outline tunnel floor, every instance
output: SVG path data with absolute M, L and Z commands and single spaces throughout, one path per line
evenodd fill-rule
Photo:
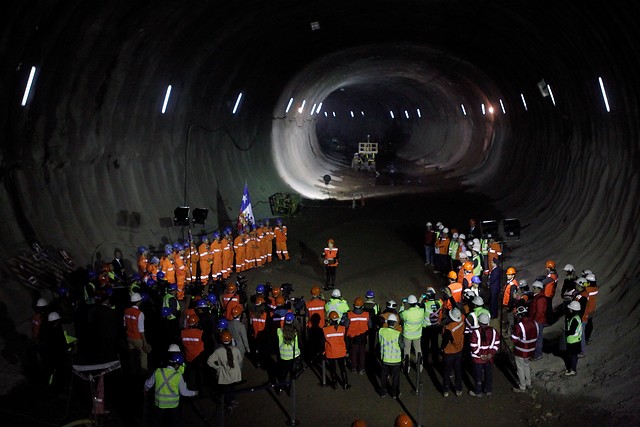
M 264 267 L 243 273 L 249 280 L 249 290 L 264 282 L 293 284 L 295 297 L 307 296 L 311 285 L 323 282 L 324 271 L 320 255 L 328 238 L 334 238 L 341 254 L 336 284 L 350 305 L 356 296 L 363 296 L 366 290 L 373 289 L 381 306 L 389 299 L 400 301 L 409 294 L 423 292 L 427 286 L 441 287 L 446 281 L 423 264 L 422 241 L 425 222 L 440 222 L 465 232 L 469 217 L 480 219 L 498 219 L 501 214 L 482 194 L 454 193 L 447 196 L 405 196 L 388 199 L 368 199 L 361 203 L 329 201 L 319 202 L 305 201 L 301 210 L 293 217 L 283 219 L 289 230 L 290 261 L 274 261 Z M 611 411 L 599 408 L 583 396 L 559 396 L 549 391 L 549 382 L 583 381 L 588 394 L 588 380 L 582 378 L 563 379 L 560 374 L 565 369 L 561 358 L 554 354 L 552 332 L 546 341 L 544 361 L 532 364 L 533 392 L 524 394 L 511 393 L 512 374 L 503 357 L 494 371 L 494 397 L 477 399 L 468 395 L 471 376 L 465 373 L 464 395 L 443 399 L 439 391 L 441 375 L 429 367 L 420 375 L 424 385 L 423 425 L 462 425 L 471 422 L 478 425 L 558 425 L 575 426 L 612 424 L 614 420 L 620 425 L 631 425 L 630 419 L 616 419 Z M 325 425 L 348 426 L 354 419 L 363 418 L 372 426 L 390 426 L 398 413 L 405 412 L 417 420 L 419 399 L 411 393 L 415 383 L 415 371 L 401 377 L 401 396 L 398 400 L 378 397 L 373 375 L 350 375 L 351 390 L 322 388 L 317 370 L 306 369 L 296 383 L 296 419 L 303 425 Z M 0 412 L 9 425 L 60 425 L 89 415 L 91 397 L 87 383 L 75 377 L 71 393 L 52 394 L 44 387 L 25 380 L 9 394 L 0 398 Z M 181 405 L 186 426 L 284 425 L 293 416 L 291 399 L 285 394 L 277 395 L 270 391 L 258 389 L 253 392 L 238 394 L 239 406 L 220 420 L 216 402 L 206 393 L 197 399 L 183 399 Z M 103 425 L 116 426 L 142 426 L 142 384 L 115 372 L 108 375 L 106 402 L 111 412 Z M 245 359 L 243 378 L 247 381 L 238 388 L 262 386 L 267 380 L 267 374 Z M 579 368 L 588 362 L 588 356 L 578 364 Z

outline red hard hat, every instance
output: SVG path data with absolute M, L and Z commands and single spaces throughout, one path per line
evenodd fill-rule
M 550 268 L 555 269 L 556 267 L 556 263 L 552 260 L 548 260 L 545 265 L 547 267 L 545 268 Z
M 316 286 L 313 286 L 311 289 L 311 294 L 312 296 L 316 296 L 320 295 L 321 291 L 320 287 Z
M 235 317 L 239 316 L 242 312 L 243 310 L 241 306 L 234 306 L 231 311 L 232 316 Z

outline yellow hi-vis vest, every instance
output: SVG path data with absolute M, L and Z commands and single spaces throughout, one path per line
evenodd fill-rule
M 422 334 L 422 324 L 424 317 L 424 310 L 418 306 L 415 306 L 401 312 L 400 315 L 403 321 L 403 330 L 402 334 L 404 338 L 411 340 L 420 338 Z
M 399 341 L 400 332 L 393 328 L 386 327 L 379 330 L 378 337 L 380 345 L 382 362 L 387 364 L 400 363 L 402 360 L 402 353 Z
M 577 326 L 574 334 L 570 335 L 566 337 L 566 340 L 568 344 L 572 344 L 580 342 L 582 338 L 582 322 L 580 316 L 576 315 L 569 320 L 569 321 L 567 325 L 567 329 L 570 329 L 570 326 L 573 321 L 577 322 Z
M 179 385 L 181 377 L 180 373 L 171 367 L 167 367 L 165 368 L 157 368 L 154 374 L 155 378 L 155 403 L 157 407 L 161 409 L 176 408 L 179 403 Z
M 298 342 L 298 337 L 297 332 L 292 343 L 287 344 L 284 340 L 283 332 L 282 328 L 278 328 L 277 332 L 279 344 L 279 352 L 281 360 L 291 360 L 299 356 L 300 356 L 300 350 Z

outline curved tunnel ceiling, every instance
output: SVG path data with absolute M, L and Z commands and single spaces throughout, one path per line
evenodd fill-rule
M 258 217 L 269 215 L 267 197 L 277 191 L 294 191 L 310 198 L 350 198 L 355 191 L 381 196 L 401 192 L 432 193 L 464 188 L 483 193 L 507 216 L 520 218 L 527 231 L 512 259 L 525 270 L 534 271 L 546 257 L 580 261 L 605 278 L 612 288 L 601 300 L 615 322 L 638 307 L 640 293 L 630 290 L 630 283 L 640 275 L 638 235 L 640 167 L 638 120 L 640 14 L 636 3 L 599 2 L 429 0 L 180 2 L 168 1 L 101 2 L 75 1 L 13 2 L 2 15 L 2 167 L 4 187 L 0 193 L 2 252 L 8 256 L 36 239 L 67 247 L 80 259 L 117 242 L 121 245 L 154 244 L 177 237 L 165 221 L 177 204 L 210 208 L 211 225 L 235 218 L 244 181 L 249 184 Z M 353 144 L 369 137 L 392 151 L 389 162 L 401 168 L 403 185 L 391 185 L 349 172 L 348 157 Z M 37 69 L 33 89 L 24 108 L 20 103 L 31 66 Z M 605 83 L 612 111 L 606 112 L 597 78 Z M 346 152 L 333 151 L 326 141 L 334 136 L 346 145 Z M 285 111 L 290 98 L 306 101 L 306 109 Z M 544 97 L 537 83 L 544 79 L 554 95 Z M 164 114 L 160 112 L 168 84 L 173 88 Z M 320 115 L 308 115 L 312 105 L 324 104 Z M 494 106 L 494 114 L 482 114 L 481 104 Z M 366 112 L 364 117 L 350 118 L 350 110 Z M 231 114 L 240 92 L 243 96 L 236 114 Z M 634 328 L 622 322 L 621 337 Z M 328 191 L 321 177 L 332 176 Z

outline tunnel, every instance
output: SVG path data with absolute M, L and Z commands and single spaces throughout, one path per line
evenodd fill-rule
M 250 190 L 256 217 L 271 217 L 269 197 L 276 193 L 298 194 L 308 205 L 338 204 L 366 198 L 393 208 L 397 196 L 426 200 L 457 192 L 480 195 L 479 201 L 522 223 L 522 238 L 512 246 L 511 261 L 530 274 L 538 273 L 548 258 L 596 271 L 601 289 L 597 314 L 602 343 L 594 352 L 602 362 L 591 365 L 594 383 L 566 390 L 585 393 L 604 407 L 630 411 L 639 406 L 635 377 L 640 373 L 636 360 L 639 302 L 640 135 L 638 131 L 639 6 L 621 3 L 436 0 L 334 0 L 212 1 L 61 2 L 55 1 L 11 2 L 2 17 L 2 187 L 0 191 L 4 260 L 39 245 L 66 248 L 79 265 L 91 265 L 99 254 L 108 257 L 116 246 L 134 254 L 137 245 L 159 246 L 186 236 L 171 220 L 176 206 L 208 208 L 207 232 L 234 223 L 245 183 Z M 22 328 L 31 312 L 29 293 L 17 284 L 22 302 L 14 304 L 8 286 L 0 295 L 9 317 Z M 364 141 L 378 143 L 376 171 L 353 171 L 352 157 Z M 455 211 L 482 211 L 482 206 L 451 206 Z M 9 269 L 3 267 L 3 282 L 15 281 Z

